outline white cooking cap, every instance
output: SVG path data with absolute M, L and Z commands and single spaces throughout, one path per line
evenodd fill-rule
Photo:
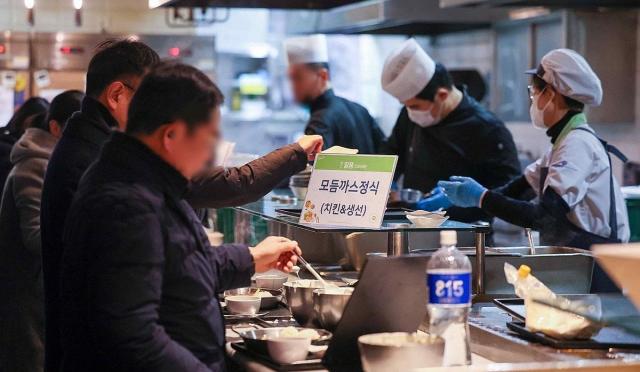
M 326 36 L 321 34 L 290 38 L 285 41 L 285 49 L 289 64 L 323 63 L 327 63 L 329 62 Z
M 549 84 L 562 95 L 573 99 L 586 105 L 597 106 L 601 103 L 603 93 L 601 83 L 598 77 L 585 59 L 581 55 L 574 51 L 569 49 L 555 49 L 546 54 L 542 59 L 540 65 L 537 69 L 525 71 L 528 74 L 536 75 Z
M 411 38 L 403 43 L 400 47 L 393 51 L 387 58 L 384 65 L 381 79 L 382 87 L 385 91 L 393 96 L 402 102 L 415 97 L 419 93 L 425 88 L 433 76 L 435 71 L 436 64 L 417 43 L 415 39 Z

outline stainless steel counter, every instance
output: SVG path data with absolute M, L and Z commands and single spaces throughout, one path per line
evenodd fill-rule
M 465 367 L 439 368 L 427 368 L 423 371 L 440 371 L 444 372 L 463 371 L 548 371 L 558 370 L 569 371 L 640 371 L 640 351 L 636 352 L 613 350 L 559 350 L 521 339 L 506 329 L 506 322 L 511 321 L 511 317 L 505 312 L 489 304 L 475 304 L 470 316 L 471 344 L 473 355 L 473 365 Z M 270 372 L 274 371 L 245 355 L 236 352 L 227 344 L 227 353 L 235 363 L 249 371 L 256 372 Z M 232 331 L 228 330 L 227 336 L 229 341 L 237 340 Z

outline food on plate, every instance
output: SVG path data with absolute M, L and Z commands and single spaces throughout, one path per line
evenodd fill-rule
M 374 334 L 367 336 L 366 342 L 373 345 L 400 347 L 416 344 L 432 344 L 434 339 L 436 337 L 428 334 L 410 333 L 383 333 L 379 334 Z
M 277 338 L 306 338 L 312 340 L 316 340 L 320 338 L 320 334 L 316 331 L 312 329 L 303 329 L 299 330 L 294 327 L 285 327 L 279 334 Z

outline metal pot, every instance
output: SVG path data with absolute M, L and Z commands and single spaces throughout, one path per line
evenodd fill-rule
M 303 327 L 318 327 L 320 326 L 316 318 L 313 305 L 313 290 L 324 288 L 323 283 L 317 280 L 302 280 L 298 281 L 288 282 L 284 284 L 285 298 L 287 305 L 295 320 Z M 332 283 L 342 285 L 345 283 Z
M 394 333 L 383 333 L 363 335 L 358 338 L 358 343 L 362 364 L 364 371 L 369 372 L 406 371 L 427 367 L 441 367 L 443 362 L 444 348 L 444 340 L 434 335 L 397 332 Z
M 354 288 L 328 288 L 324 289 L 317 289 L 313 291 L 313 304 L 315 316 L 318 322 L 322 328 L 330 331 L 334 331 L 353 292 Z

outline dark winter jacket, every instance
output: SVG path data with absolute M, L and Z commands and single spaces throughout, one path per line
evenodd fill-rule
M 211 247 L 203 228 L 190 205 L 184 199 L 188 186 L 187 180 L 175 169 L 135 138 L 116 132 L 105 145 L 98 161 L 92 165 L 81 181 L 66 222 L 62 263 L 61 300 L 63 355 L 62 370 L 72 372 L 128 371 L 187 372 L 224 370 L 224 322 L 217 294 L 227 289 L 249 285 L 255 267 L 247 246 L 232 245 Z
M 43 268 L 45 291 L 46 360 L 45 365 L 46 372 L 58 372 L 61 354 L 58 321 L 60 262 L 62 254 L 62 235 L 67 214 L 80 179 L 91 163 L 97 159 L 101 148 L 117 125 L 116 121 L 102 104 L 90 97 L 86 97 L 83 102 L 81 111 L 76 113 L 69 119 L 62 137 L 52 155 L 47 171 L 42 198 L 42 220 Z M 207 169 L 193 181 L 192 185 L 186 196 L 193 207 L 204 208 L 215 208 L 240 205 L 257 200 L 269 192 L 282 180 L 304 169 L 307 162 L 307 156 L 299 145 L 293 144 L 274 151 L 242 167 L 225 169 L 218 167 Z
M 44 354 L 43 339 L 44 320 L 41 260 L 40 215 L 40 204 L 42 187 L 47 163 L 57 139 L 48 132 L 37 128 L 29 128 L 13 147 L 10 158 L 13 168 L 9 174 L 4 189 L 0 211 L 0 371 L 42 371 Z

